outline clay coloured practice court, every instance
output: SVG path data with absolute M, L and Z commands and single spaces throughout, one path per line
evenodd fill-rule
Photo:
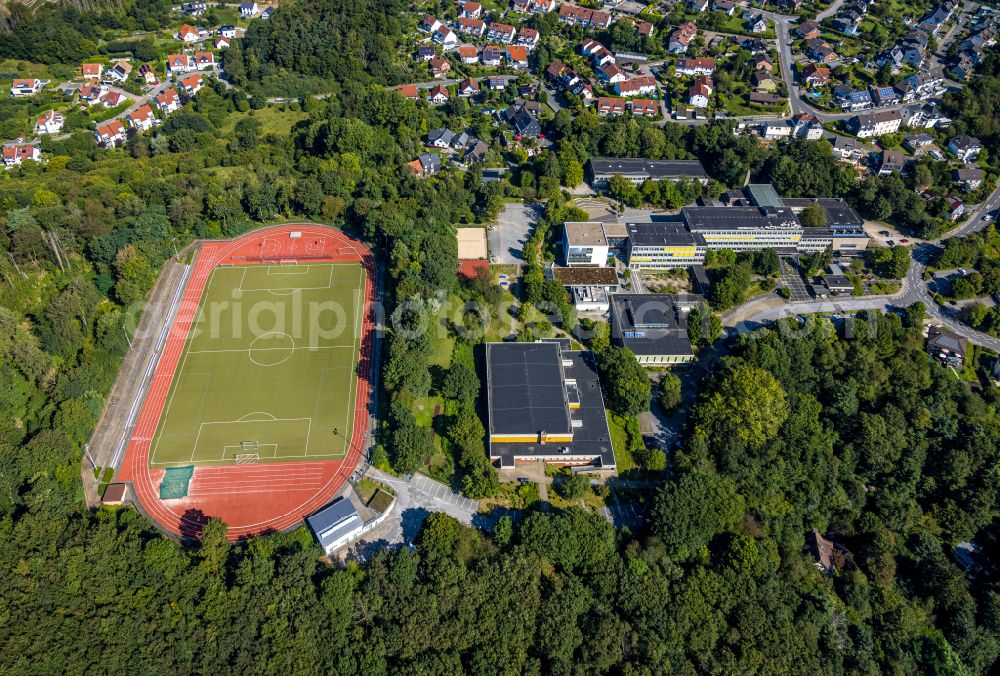
M 119 480 L 131 480 L 142 508 L 161 525 L 179 534 L 195 534 L 208 517 L 222 517 L 234 538 L 289 527 L 330 500 L 356 466 L 366 441 L 371 347 L 370 302 L 373 296 L 374 261 L 367 248 L 335 229 L 314 225 L 268 227 L 230 242 L 205 242 L 198 252 L 178 310 L 132 433 Z

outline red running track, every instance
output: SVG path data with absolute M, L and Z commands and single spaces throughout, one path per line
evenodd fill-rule
M 132 432 L 118 481 L 131 481 L 135 495 L 145 512 L 168 531 L 187 537 L 197 537 L 208 518 L 217 517 L 228 523 L 228 538 L 236 540 L 261 533 L 288 529 L 329 501 L 343 485 L 358 464 L 364 446 L 367 429 L 373 339 L 372 316 L 376 274 L 373 254 L 365 245 L 326 225 L 295 224 L 264 228 L 230 241 L 212 241 L 203 243 Z M 150 447 L 208 276 L 219 265 L 242 265 L 294 258 L 317 262 L 361 262 L 366 269 L 365 302 L 353 431 L 347 455 L 343 460 L 195 467 L 187 497 L 177 500 L 159 500 L 159 485 L 165 470 L 149 466 Z M 301 232 L 301 238 L 291 239 L 290 232 Z

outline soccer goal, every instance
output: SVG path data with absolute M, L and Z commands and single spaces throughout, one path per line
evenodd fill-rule
M 260 464 L 260 457 L 258 453 L 240 453 L 235 455 L 234 460 L 236 465 L 253 464 Z
M 279 260 L 279 264 L 284 265 L 298 265 L 300 260 L 296 259 L 284 258 Z

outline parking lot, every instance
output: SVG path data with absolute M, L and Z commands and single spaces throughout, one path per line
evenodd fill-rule
M 642 525 L 643 517 L 638 505 L 631 503 L 608 503 L 607 506 L 599 509 L 600 513 L 617 529 L 623 527 L 627 527 L 632 530 L 636 530 Z
M 474 501 L 454 492 L 445 485 L 421 474 L 414 474 L 409 483 L 416 492 L 432 498 L 439 502 L 451 505 L 465 512 L 475 513 L 478 509 L 478 502 Z
M 807 288 L 804 280 L 797 267 L 787 259 L 781 259 L 781 281 L 784 286 L 790 290 L 790 301 L 797 302 L 809 301 L 813 299 Z
M 507 204 L 498 216 L 497 226 L 488 232 L 488 237 L 491 261 L 498 264 L 511 265 L 519 265 L 524 263 L 523 249 L 540 215 L 539 209 L 535 206 L 518 202 Z

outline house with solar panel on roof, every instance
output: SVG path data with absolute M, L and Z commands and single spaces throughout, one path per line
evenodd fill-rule
M 588 466 L 596 470 L 614 470 L 616 466 L 596 362 L 592 352 L 572 349 L 570 339 L 547 339 L 532 343 L 486 343 L 486 382 L 488 401 L 488 438 L 490 459 L 502 469 L 513 468 L 517 462 L 541 461 L 558 465 Z

